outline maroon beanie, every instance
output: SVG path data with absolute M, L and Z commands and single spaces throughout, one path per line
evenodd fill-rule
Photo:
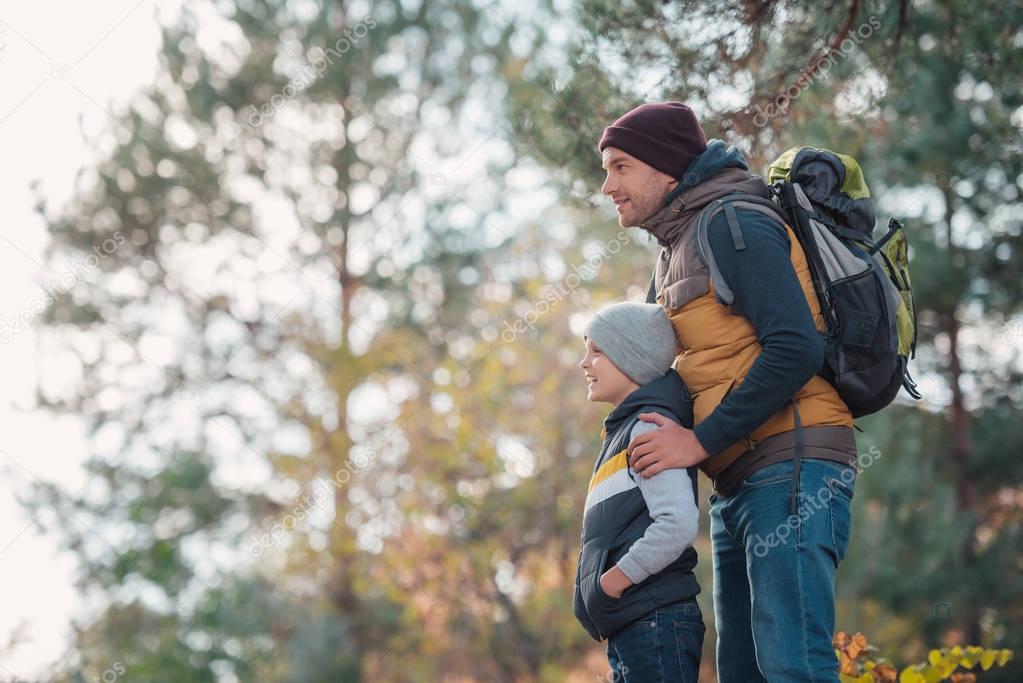
M 607 147 L 616 147 L 673 178 L 680 178 L 694 159 L 706 150 L 706 137 L 692 109 L 681 102 L 667 102 L 643 104 L 626 113 L 604 130 L 598 146 L 600 153 Z

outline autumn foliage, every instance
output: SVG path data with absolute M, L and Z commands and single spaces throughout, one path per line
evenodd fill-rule
M 977 675 L 971 671 L 961 671 L 960 668 L 971 670 L 978 666 L 985 671 L 997 664 L 1000 668 L 1013 658 L 1013 651 L 1006 649 L 999 650 L 973 646 L 934 649 L 929 652 L 927 662 L 905 667 L 900 673 L 896 667 L 883 658 L 876 658 L 872 655 L 878 648 L 868 644 L 866 637 L 859 632 L 852 636 L 840 630 L 832 640 L 840 663 L 840 680 L 844 683 L 932 683 L 949 679 L 953 683 L 975 683 Z

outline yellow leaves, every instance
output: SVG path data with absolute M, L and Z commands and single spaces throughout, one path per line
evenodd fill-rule
M 899 683 L 925 683 L 925 678 L 916 669 L 908 668 L 902 671 L 899 677 Z
M 949 650 L 949 657 L 956 657 L 958 666 L 968 669 L 972 669 L 979 664 L 982 670 L 987 670 L 996 664 L 1001 668 L 1013 658 L 1013 651 L 1006 649 L 987 649 L 977 646 L 967 646 L 964 650 L 957 646 Z M 976 675 L 971 673 L 958 672 L 952 674 L 950 678 L 954 683 L 973 683 L 976 679 Z
M 976 646 L 968 646 L 965 650 L 961 659 L 960 660 L 960 665 L 968 669 L 972 669 L 978 663 L 980 656 L 983 652 L 983 648 Z
M 982 669 L 986 671 L 996 663 L 1001 667 L 1013 658 L 1013 651 L 1006 649 L 996 650 L 990 649 L 986 649 L 980 656 L 980 664 Z
M 976 674 L 956 670 L 961 666 L 970 670 L 978 663 L 985 672 L 996 664 L 1001 667 L 1013 658 L 1013 651 L 1006 649 L 996 650 L 973 646 L 933 649 L 928 652 L 926 663 L 907 667 L 900 672 L 893 666 L 883 661 L 875 661 L 866 657 L 867 653 L 877 649 L 869 645 L 862 632 L 851 636 L 840 630 L 833 639 L 833 645 L 840 664 L 840 683 L 936 683 L 947 680 L 957 683 L 976 683 Z
M 840 683 L 873 683 L 874 679 L 870 673 L 865 673 L 859 676 L 855 676 L 840 674 Z

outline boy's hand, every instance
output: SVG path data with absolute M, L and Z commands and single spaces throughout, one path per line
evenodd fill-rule
M 657 424 L 659 429 L 641 433 L 631 440 L 627 448 L 627 456 L 630 466 L 644 477 L 649 478 L 666 469 L 685 468 L 695 465 L 711 456 L 702 446 L 692 430 L 683 427 L 674 421 L 657 413 L 641 413 L 639 419 Z
M 616 599 L 620 597 L 626 588 L 632 585 L 632 581 L 615 565 L 615 566 L 603 573 L 599 578 L 600 584 L 603 591 L 609 596 Z

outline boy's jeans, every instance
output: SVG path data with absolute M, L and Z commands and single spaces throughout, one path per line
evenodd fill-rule
M 792 460 L 772 464 L 748 476 L 730 497 L 710 496 L 710 529 L 713 547 L 714 600 L 717 635 L 716 663 L 719 683 L 785 683 L 838 682 L 838 663 L 832 645 L 835 615 L 834 588 L 835 572 L 847 549 L 851 529 L 850 506 L 854 489 L 855 469 L 842 463 L 804 457 L 801 462 L 798 515 L 789 517 L 789 499 L 793 469 Z
M 608 683 L 697 683 L 698 679 L 705 627 L 698 603 L 694 597 L 658 609 L 626 627 L 607 640 L 607 655 L 611 670 Z

